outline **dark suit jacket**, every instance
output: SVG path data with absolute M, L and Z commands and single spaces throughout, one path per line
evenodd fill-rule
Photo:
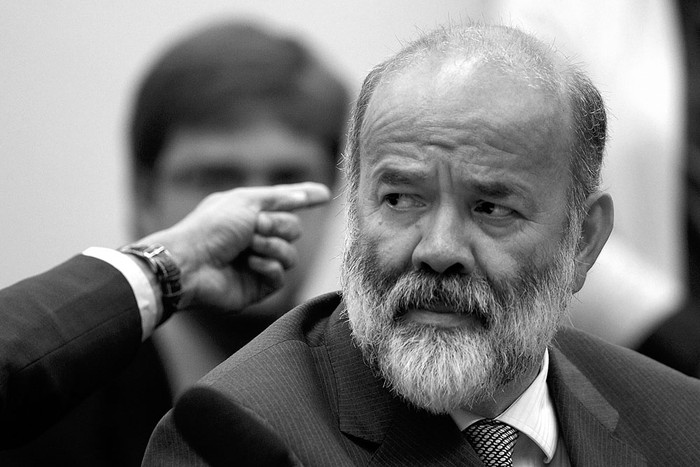
M 343 306 L 338 294 L 329 294 L 303 305 L 284 316 L 253 341 L 208 375 L 193 389 L 186 393 L 157 427 L 147 449 L 144 465 L 298 465 L 333 466 L 356 465 L 481 465 L 449 416 L 435 416 L 413 409 L 389 393 L 363 362 L 359 350 L 352 345 L 348 324 L 339 313 Z M 566 447 L 573 466 L 700 466 L 700 383 L 631 351 L 613 346 L 574 330 L 566 328 L 557 334 L 550 351 L 549 385 Z
M 5 448 L 27 440 L 46 428 L 130 362 L 134 357 L 141 343 L 141 323 L 137 305 L 132 290 L 123 275 L 105 262 L 80 255 L 45 273 L 23 281 L 0 291 L 0 447 Z

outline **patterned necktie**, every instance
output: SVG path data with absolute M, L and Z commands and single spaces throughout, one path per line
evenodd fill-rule
M 512 467 L 512 454 L 519 432 L 514 428 L 502 422 L 492 419 L 483 419 L 465 428 L 464 433 L 470 443 L 486 467 Z

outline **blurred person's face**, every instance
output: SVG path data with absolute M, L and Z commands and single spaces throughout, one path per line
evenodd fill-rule
M 139 217 L 144 233 L 168 227 L 183 218 L 208 194 L 234 188 L 311 181 L 332 185 L 334 166 L 333 159 L 321 141 L 313 137 L 294 132 L 271 120 L 262 120 L 250 126 L 234 130 L 215 130 L 185 129 L 175 132 L 167 141 L 155 169 L 156 179 L 154 183 L 152 203 L 145 205 L 141 203 Z M 299 250 L 299 263 L 287 276 L 287 285 L 260 304 L 259 308 L 278 312 L 287 311 L 294 294 L 300 285 L 320 242 L 327 213 L 326 206 L 299 212 L 304 229 L 303 236 L 296 243 Z
M 361 131 L 359 192 L 343 266 L 344 295 L 354 337 L 367 357 L 396 392 L 418 406 L 441 414 L 460 407 L 475 408 L 508 394 L 518 394 L 536 375 L 545 350 L 574 291 L 579 227 L 568 228 L 567 194 L 571 184 L 566 153 L 569 119 L 566 107 L 537 87 L 497 72 L 452 63 L 452 69 L 417 65 L 379 85 L 370 101 Z

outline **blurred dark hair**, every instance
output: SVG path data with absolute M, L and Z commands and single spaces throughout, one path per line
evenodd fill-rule
M 136 189 L 148 192 L 158 158 L 169 135 L 179 129 L 227 129 L 241 127 L 260 115 L 270 116 L 291 129 L 317 137 L 325 141 L 329 156 L 337 161 L 341 148 L 349 99 L 347 89 L 336 76 L 322 65 L 296 39 L 271 33 L 251 23 L 227 22 L 208 26 L 194 32 L 173 45 L 159 58 L 143 80 L 137 93 L 130 128 L 130 142 Z

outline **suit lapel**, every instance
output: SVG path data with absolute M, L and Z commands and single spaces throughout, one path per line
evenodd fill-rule
M 412 465 L 427 466 L 483 466 L 476 453 L 449 416 L 434 416 L 422 411 L 413 410 L 405 404 L 398 411 L 394 422 L 388 430 L 385 440 L 378 448 L 369 465 L 374 466 L 385 466 L 389 465 L 402 466 Z
M 625 466 L 647 466 L 645 457 L 617 433 L 619 414 L 608 402 L 588 379 L 556 348 L 550 348 L 550 366 L 548 376 L 548 384 L 554 401 L 560 428 L 572 466 L 588 465 Z
M 388 391 L 383 388 L 382 381 L 374 376 L 371 370 L 364 362 L 361 353 L 352 341 L 350 329 L 344 311 L 345 306 L 342 302 L 331 317 L 327 346 L 335 377 L 338 397 L 338 406 L 339 426 L 342 432 L 377 444 L 382 442 L 387 431 L 392 422 L 397 403 Z
M 344 314 L 344 303 L 340 304 L 331 317 L 327 346 L 337 385 L 339 427 L 343 433 L 378 445 L 369 465 L 390 465 L 403 466 L 408 465 L 481 466 L 481 462 L 452 420 L 447 416 L 438 417 L 409 407 L 385 388 L 381 379 L 376 377 L 364 362 L 360 351 L 352 342 L 350 329 Z

